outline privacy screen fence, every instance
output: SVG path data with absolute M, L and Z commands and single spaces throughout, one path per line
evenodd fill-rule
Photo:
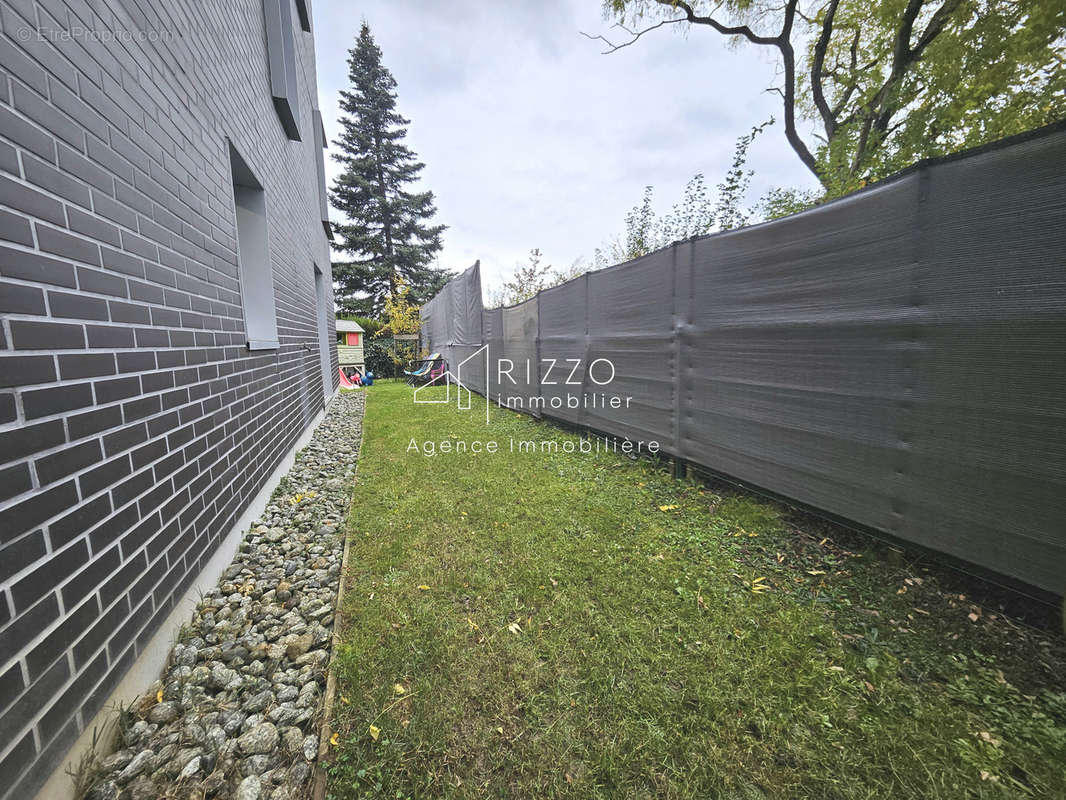
M 664 452 L 879 531 L 938 550 L 1060 595 L 1066 586 L 1066 126 L 1058 125 L 984 149 L 921 165 L 851 196 L 772 223 L 681 242 L 636 260 L 584 275 L 514 307 L 483 311 L 478 264 L 458 277 L 422 309 L 426 346 L 442 352 L 463 384 L 497 402 L 635 441 L 658 442 Z M 597 405 L 595 400 L 618 396 L 621 407 Z

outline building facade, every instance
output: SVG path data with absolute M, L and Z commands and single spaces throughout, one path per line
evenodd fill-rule
M 0 790 L 0 798 L 32 798 L 67 761 L 72 744 L 87 737 L 121 682 L 174 621 L 190 613 L 182 599 L 239 538 L 238 525 L 336 390 L 337 370 L 323 159 L 324 134 L 317 105 L 314 46 L 307 0 L 0 0 L 0 503 Z

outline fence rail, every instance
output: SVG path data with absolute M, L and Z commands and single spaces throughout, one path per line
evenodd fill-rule
M 771 223 L 681 242 L 635 260 L 582 276 L 512 308 L 483 311 L 478 264 L 458 277 L 422 308 L 427 347 L 443 352 L 453 367 L 488 344 L 489 370 L 479 357 L 464 364 L 463 383 L 503 404 L 532 406 L 538 413 L 627 438 L 659 442 L 665 452 L 877 530 L 927 546 L 1054 593 L 1066 588 L 1066 125 L 1061 124 L 958 156 L 925 163 L 853 195 Z M 592 389 L 629 399 L 623 408 L 570 407 L 569 396 Z M 544 382 L 550 360 L 577 365 L 573 385 Z M 587 366 L 599 358 L 612 362 L 615 374 L 608 387 L 594 386 Z M 499 358 L 516 363 L 513 385 L 496 371 Z M 523 363 L 534 365 L 527 381 Z

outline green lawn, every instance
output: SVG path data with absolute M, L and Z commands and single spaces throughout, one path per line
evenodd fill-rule
M 329 789 L 332 798 L 452 797 L 459 798 L 887 798 L 1066 797 L 1066 657 L 1061 636 L 1028 629 L 959 593 L 927 571 L 854 535 L 811 522 L 749 495 L 673 480 L 664 468 L 612 454 L 510 453 L 508 440 L 576 441 L 552 425 L 495 408 L 487 427 L 483 409 L 460 413 L 454 406 L 412 404 L 410 387 L 386 382 L 369 388 L 362 454 L 352 511 L 343 639 L 334 661 L 338 683 Z M 409 450 L 411 440 L 501 441 L 496 453 L 423 455 Z

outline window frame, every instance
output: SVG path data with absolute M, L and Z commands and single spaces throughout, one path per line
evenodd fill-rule
M 300 26 L 303 31 L 308 33 L 312 32 L 311 19 L 310 0 L 295 0 L 297 12 L 300 22 Z
M 299 125 L 300 111 L 296 51 L 296 39 L 293 18 L 293 0 L 263 0 L 269 75 L 272 98 L 278 118 L 288 139 L 292 141 L 302 141 Z
M 313 121 L 315 144 L 314 152 L 315 156 L 319 198 L 319 212 L 322 225 L 326 236 L 331 241 L 335 240 L 329 217 L 329 205 L 324 162 L 325 156 L 323 152 L 328 147 L 322 116 L 320 110 L 316 108 L 313 112 Z
M 265 188 L 231 141 L 227 139 L 233 194 L 235 242 L 242 311 L 244 318 L 247 347 L 249 351 L 278 350 L 281 346 L 278 336 L 276 291 L 269 245 L 269 224 Z

